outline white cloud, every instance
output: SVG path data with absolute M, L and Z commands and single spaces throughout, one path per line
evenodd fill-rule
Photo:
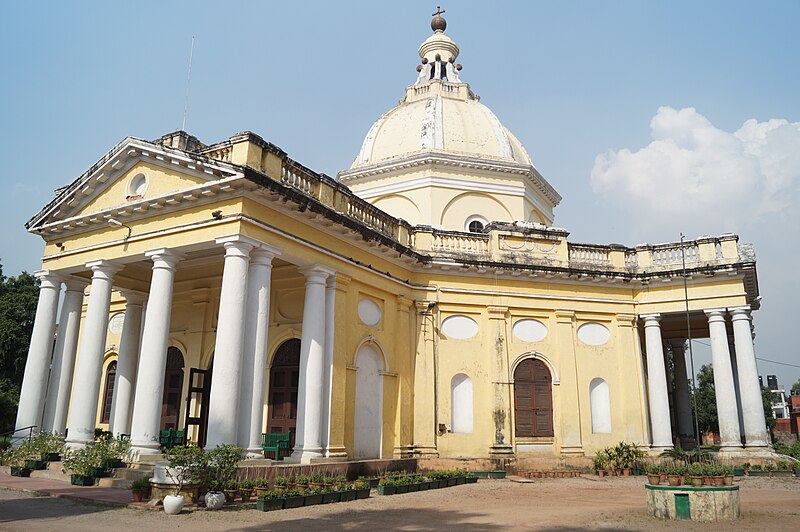
M 591 174 L 591 182 L 594 192 L 619 209 L 626 210 L 640 227 L 650 229 L 667 225 L 700 234 L 738 231 L 761 219 L 779 217 L 795 218 L 794 206 L 800 198 L 800 124 L 781 119 L 759 122 L 753 119 L 748 120 L 736 131 L 731 133 L 718 128 L 693 108 L 676 109 L 669 107 L 660 107 L 650 123 L 652 142 L 636 152 L 626 148 L 597 155 Z

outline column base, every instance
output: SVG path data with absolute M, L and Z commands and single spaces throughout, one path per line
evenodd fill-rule
M 581 446 L 562 446 L 560 452 L 561 456 L 584 456 L 585 452 Z
M 413 456 L 417 456 L 429 458 L 434 458 L 439 456 L 438 451 L 434 445 L 413 445 Z
M 133 456 L 150 455 L 157 455 L 162 454 L 160 444 L 153 442 L 132 442 L 130 449 L 128 453 Z
M 719 450 L 717 454 L 735 454 L 743 452 L 743 447 L 734 445 L 722 445 Z
M 89 441 L 79 440 L 65 440 L 65 447 L 68 449 L 77 451 L 85 448 Z M 24 440 L 19 440 L 22 441 Z
M 649 446 L 650 454 L 656 456 L 662 452 L 674 449 L 674 445 L 670 444 L 661 444 L 657 445 L 653 444 Z
M 393 453 L 394 458 L 397 459 L 409 458 L 413 457 L 414 449 L 412 445 L 403 445 L 394 448 Z
M 324 458 L 321 447 L 306 447 L 298 448 L 296 447 L 289 458 L 295 459 L 304 460 Z
M 258 447 L 259 448 L 249 448 L 246 450 L 245 459 L 254 460 L 265 459 L 264 452 L 262 448 Z
M 323 454 L 327 457 L 332 458 L 340 458 L 344 457 L 345 459 L 348 455 L 347 450 L 344 446 L 329 446 Z
M 512 446 L 507 444 L 498 444 L 490 447 L 490 457 L 502 457 L 507 458 L 514 455 L 514 451 Z

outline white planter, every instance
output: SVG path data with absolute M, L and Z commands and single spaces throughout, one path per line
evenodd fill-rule
M 163 504 L 164 510 L 166 514 L 173 515 L 177 515 L 182 511 L 185 501 L 183 495 L 175 496 L 169 495 L 164 497 Z
M 205 502 L 207 510 L 217 510 L 223 507 L 225 502 L 225 498 L 224 493 L 220 492 L 208 492 L 205 496 Z

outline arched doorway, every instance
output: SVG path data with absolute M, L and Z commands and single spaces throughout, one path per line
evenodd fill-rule
M 356 386 L 354 432 L 354 442 L 353 457 L 357 459 L 381 458 L 383 400 L 382 377 L 380 372 L 383 367 L 382 355 L 373 347 L 369 345 L 360 348 L 357 357 Z
M 178 429 L 178 425 L 182 393 L 184 369 L 184 358 L 182 352 L 176 347 L 169 347 L 167 353 L 167 360 L 165 372 L 163 400 L 162 399 L 161 429 Z
M 297 407 L 300 355 L 300 339 L 290 339 L 281 344 L 275 354 L 270 372 L 268 402 L 267 432 L 274 433 L 281 433 L 292 432 L 290 446 L 294 448 L 297 417 Z
M 553 437 L 552 380 L 550 372 L 545 363 L 540 360 L 531 358 L 525 360 L 518 365 L 514 372 L 515 432 L 515 437 Z

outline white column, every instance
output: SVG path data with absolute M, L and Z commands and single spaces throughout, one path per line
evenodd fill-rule
M 330 440 L 330 423 L 332 388 L 334 345 L 335 301 L 336 285 L 336 276 L 332 275 L 327 278 L 326 284 L 325 301 L 325 342 L 323 376 L 323 400 L 321 418 L 321 444 L 324 456 L 328 456 L 328 451 Z
M 663 356 L 663 346 L 661 334 L 659 313 L 641 316 L 644 321 L 646 354 L 647 359 L 648 394 L 652 436 L 651 448 L 658 450 L 667 449 L 673 447 L 666 373 Z
M 112 411 L 108 430 L 115 435 L 124 434 L 129 435 L 131 428 L 131 420 L 136 384 L 136 375 L 138 365 L 144 302 L 147 296 L 137 292 L 124 290 L 120 292 L 126 301 L 124 319 L 120 342 L 112 402 Z
M 312 265 L 298 269 L 306 278 L 302 331 L 296 435 L 295 445 L 292 457 L 306 460 L 322 456 L 320 432 L 323 395 L 323 375 L 325 328 L 325 292 L 326 278 L 334 272 L 320 265 Z
M 160 454 L 159 436 L 164 382 L 171 316 L 175 271 L 181 257 L 172 251 L 163 248 L 144 253 L 153 261 L 151 282 L 141 339 L 139 363 L 135 383 L 135 389 L 132 419 L 130 432 L 131 438 L 131 453 L 135 455 Z
M 266 374 L 271 274 L 273 258 L 279 254 L 277 250 L 266 245 L 250 253 L 245 321 L 245 328 L 242 359 L 242 376 L 239 413 L 239 446 L 247 450 L 247 458 L 256 459 L 264 458 L 261 442 L 263 423 L 263 410 L 264 382 Z
M 94 442 L 98 401 L 112 289 L 113 276 L 121 266 L 102 260 L 86 263 L 93 273 L 86 315 L 81 334 L 70 407 L 67 446 L 74 449 L 83 448 L 87 442 Z
M 675 399 L 676 421 L 679 435 L 682 440 L 687 440 L 694 439 L 694 428 L 692 412 L 690 401 L 690 394 L 685 356 L 685 340 L 671 340 L 670 344 L 673 356 L 675 391 Z
M 31 339 L 28 352 L 18 406 L 15 428 L 20 429 L 31 426 L 35 426 L 34 432 L 40 432 L 42 425 L 42 419 L 53 347 L 56 317 L 61 288 L 61 278 L 48 270 L 42 270 L 34 274 L 40 282 L 39 295 Z
M 51 368 L 45 412 L 45 420 L 43 424 L 43 430 L 59 434 L 64 434 L 66 427 L 66 423 L 72 385 L 75 361 L 84 295 L 87 282 L 80 280 L 71 280 L 65 280 L 66 290 L 60 315 L 55 349 Z
M 753 345 L 749 308 L 744 307 L 730 309 L 732 320 L 741 400 L 746 448 L 766 448 L 770 446 L 764 415 L 761 391 L 758 380 L 758 374 Z
M 739 431 L 738 413 L 725 321 L 725 309 L 714 309 L 705 311 L 708 318 L 715 392 L 721 443 L 720 451 L 731 451 L 741 449 L 741 437 Z
M 744 427 L 743 414 L 741 406 L 742 403 L 741 398 L 739 382 L 738 365 L 735 353 L 735 347 L 734 338 L 731 332 L 728 337 L 728 344 L 731 361 L 733 381 L 734 381 L 734 387 L 737 404 L 737 410 L 740 436 L 743 436 L 745 432 Z
M 246 308 L 249 253 L 258 242 L 236 235 L 215 240 L 219 244 L 223 244 L 225 249 L 224 267 L 217 324 L 212 380 L 211 385 L 206 449 L 214 449 L 217 445 L 237 443 L 238 411 L 242 364 L 242 354 L 244 335 L 245 307 Z

